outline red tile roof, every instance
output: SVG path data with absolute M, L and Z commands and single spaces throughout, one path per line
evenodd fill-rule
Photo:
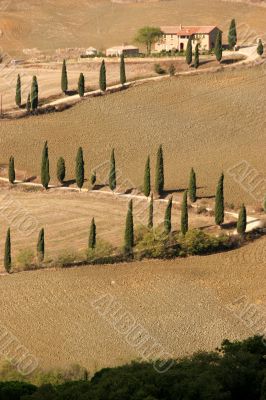
M 180 25 L 178 26 L 163 26 L 159 29 L 161 29 L 163 33 L 167 34 L 184 35 L 190 35 L 202 33 L 200 34 L 206 34 L 210 33 L 216 28 L 218 27 L 214 26 L 184 26 Z

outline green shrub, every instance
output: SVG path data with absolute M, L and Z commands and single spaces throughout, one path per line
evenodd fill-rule
M 53 262 L 55 265 L 55 267 L 63 267 L 67 266 L 71 264 L 78 263 L 84 261 L 85 263 L 85 258 L 84 254 L 73 249 L 68 249 L 60 252 L 59 254 Z
M 143 226 L 143 229 L 137 230 L 135 251 L 134 254 L 137 259 L 150 258 L 159 258 L 163 259 L 172 258 L 178 256 L 180 250 L 180 246 L 173 234 L 168 235 L 160 228 L 156 230 L 149 230 Z
M 162 75 L 166 73 L 165 69 L 162 68 L 160 64 L 155 64 L 154 66 L 154 70 L 157 74 Z
M 183 251 L 190 255 L 195 255 L 206 254 L 214 252 L 221 250 L 229 249 L 232 245 L 229 236 L 223 235 L 216 237 L 208 234 L 200 230 L 195 229 L 187 232 L 185 237 L 181 238 L 181 247 Z
M 114 251 L 115 251 L 114 247 L 109 243 L 101 239 L 97 240 L 96 248 L 87 250 L 87 261 L 93 261 L 97 259 L 108 257 L 114 255 Z
M 36 262 L 34 253 L 32 249 L 26 248 L 27 249 L 20 250 L 17 256 L 16 263 L 16 264 L 20 270 L 30 270 L 36 268 Z

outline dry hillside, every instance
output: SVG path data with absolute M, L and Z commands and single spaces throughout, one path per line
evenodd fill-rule
M 43 2 L 39 0 L 21 0 L 15 1 L 2 0 L 0 4 L 0 13 L 1 47 L 10 54 L 21 53 L 22 48 L 38 48 L 42 50 L 49 50 L 57 48 L 95 46 L 100 49 L 123 42 L 131 42 L 138 28 L 147 24 L 155 25 L 196 24 L 206 25 L 211 24 L 218 24 L 226 34 L 231 18 L 235 17 L 239 27 L 239 37 L 250 40 L 249 36 L 262 36 L 265 31 L 266 10 L 244 4 L 228 3 L 217 0 L 210 1 L 206 0 L 175 0 L 151 2 L 112 2 L 108 0 L 81 0 L 75 3 L 75 10 L 73 11 L 73 2 L 69 0 L 52 0 Z

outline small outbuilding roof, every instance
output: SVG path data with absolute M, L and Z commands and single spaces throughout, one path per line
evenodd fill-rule
M 179 25 L 177 26 L 162 26 L 160 27 L 161 31 L 165 34 L 185 35 L 202 34 L 208 34 L 212 32 L 213 30 L 217 28 L 217 26 L 185 26 Z

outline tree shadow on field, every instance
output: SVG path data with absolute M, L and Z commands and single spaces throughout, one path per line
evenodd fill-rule
M 100 190 L 108 185 L 102 184 L 96 184 L 93 186 L 93 190 Z
M 76 179 L 69 179 L 71 180 L 67 180 L 63 182 L 63 186 L 68 187 L 76 183 Z
M 176 189 L 164 190 L 164 191 L 161 196 L 162 199 L 163 197 L 163 199 L 170 195 L 181 193 L 185 193 L 183 192 L 188 191 L 188 188 L 180 188 Z M 199 187 L 201 186 L 197 187 L 197 190 L 206 188 L 204 187 Z M 197 197 L 198 199 L 201 197 Z M 204 197 L 206 197 L 205 195 Z
M 28 182 L 26 183 L 31 182 L 32 182 L 36 180 L 37 178 L 37 176 L 32 176 L 27 178 L 26 178 L 22 181 L 24 182 Z
M 78 91 L 76 90 L 68 90 L 68 92 L 67 90 L 65 94 L 68 96 L 71 96 L 79 94 L 78 93 Z
M 201 196 L 197 196 L 198 201 L 199 200 L 206 199 L 214 199 L 215 197 L 215 195 L 205 195 Z
M 221 226 L 222 229 L 232 229 L 236 228 L 237 224 L 237 222 L 235 221 L 231 221 L 227 223 L 223 223 Z

